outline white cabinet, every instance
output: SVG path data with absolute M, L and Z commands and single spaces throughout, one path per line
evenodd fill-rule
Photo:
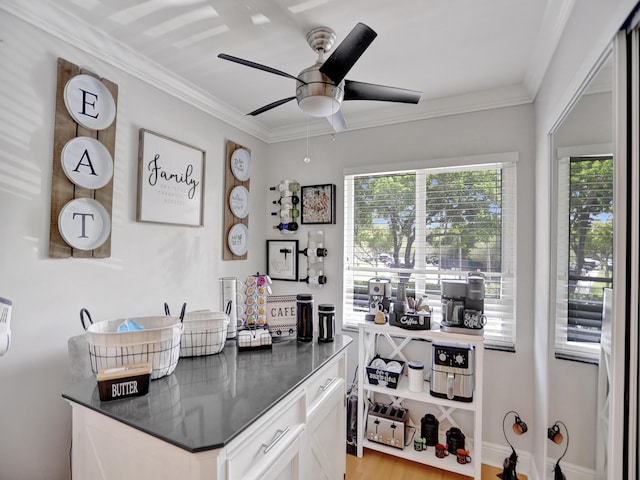
M 306 434 L 307 442 L 304 459 L 305 472 L 303 478 L 310 480 L 344 480 L 346 461 L 345 455 L 346 439 L 345 400 L 345 382 L 343 378 L 335 377 L 323 385 L 322 394 L 312 405 L 308 412 L 306 424 L 307 428 Z
M 301 473 L 300 455 L 301 451 L 300 442 L 300 438 L 298 438 L 295 443 L 286 448 L 279 457 L 277 462 L 271 465 L 267 471 L 260 476 L 260 480 L 300 480 L 305 478 Z
M 433 330 L 407 330 L 396 327 L 366 323 L 359 326 L 358 393 L 358 457 L 362 456 L 364 447 L 475 478 L 481 480 L 482 412 L 483 383 L 482 372 L 484 349 L 482 336 L 449 333 Z M 391 389 L 384 386 L 368 384 L 366 367 L 377 352 L 377 342 L 382 339 L 386 340 L 386 347 L 393 351 L 388 357 L 408 361 L 404 351 L 414 338 L 431 342 L 465 345 L 473 348 L 475 359 L 473 400 L 469 403 L 435 397 L 430 394 L 429 383 L 425 381 L 422 392 L 409 391 L 406 375 L 402 377 L 396 389 Z M 429 446 L 426 451 L 415 451 L 412 443 L 403 449 L 394 448 L 380 443 L 369 441 L 366 437 L 366 427 L 369 404 L 373 398 L 396 405 L 412 404 L 420 407 L 409 408 L 409 414 L 412 420 L 411 424 L 416 428 L 416 436 L 420 436 L 420 419 L 427 410 L 438 418 L 440 425 L 440 441 L 445 444 L 444 431 L 449 427 L 459 427 L 463 421 L 466 428 L 462 428 L 466 436 L 465 448 L 470 450 L 471 463 L 465 464 L 457 463 L 455 454 L 441 459 L 435 456 L 433 446 Z M 413 436 L 409 432 L 408 439 Z
M 139 478 L 201 480 L 293 480 L 302 479 L 343 480 L 346 469 L 345 448 L 346 442 L 345 399 L 346 351 L 343 350 L 262 415 L 223 448 L 192 453 L 96 411 L 72 401 L 73 429 L 72 469 L 74 478 L 98 480 L 125 480 Z
M 283 470 L 289 469 L 288 474 L 295 474 L 298 463 L 299 445 L 305 429 L 304 420 L 304 406 L 305 398 L 303 390 L 299 390 L 285 399 L 256 421 L 225 448 L 228 457 L 226 480 L 256 480 L 272 476 Z M 280 457 L 287 457 L 285 461 Z M 298 478 L 297 474 L 291 478 Z

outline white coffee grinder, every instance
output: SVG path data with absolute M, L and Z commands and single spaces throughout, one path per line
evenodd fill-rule
M 374 321 L 377 313 L 382 312 L 385 317 L 385 321 L 388 322 L 391 300 L 391 284 L 390 280 L 382 278 L 371 278 L 368 283 L 369 307 L 369 313 L 365 315 L 365 320 Z

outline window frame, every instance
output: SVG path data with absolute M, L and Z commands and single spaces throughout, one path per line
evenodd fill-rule
M 554 266 L 551 292 L 553 349 L 554 357 L 559 359 L 599 365 L 600 360 L 601 343 L 568 341 L 568 318 L 569 300 L 567 290 L 569 279 L 569 236 L 567 219 L 569 214 L 569 169 L 572 158 L 611 158 L 615 161 L 611 143 L 599 144 L 562 147 L 558 148 L 554 171 L 555 178 L 553 212 L 555 216 L 553 220 L 555 225 L 555 246 L 551 250 L 553 258 L 552 262 Z M 615 171 L 612 186 L 615 192 Z M 615 209 L 612 213 L 615 225 Z M 611 280 L 613 284 L 614 275 Z
M 506 309 L 509 317 L 507 333 L 501 338 L 489 338 L 485 330 L 485 347 L 514 352 L 516 343 L 516 301 L 517 279 L 516 273 L 517 253 L 517 199 L 516 195 L 518 152 L 505 152 L 493 154 L 476 155 L 418 162 L 397 163 L 392 166 L 351 168 L 343 170 L 344 180 L 344 215 L 345 223 L 343 235 L 344 247 L 343 276 L 344 280 L 343 297 L 343 327 L 348 330 L 356 329 L 357 325 L 364 322 L 364 315 L 351 309 L 352 302 L 347 297 L 354 284 L 354 276 L 350 261 L 353 255 L 353 242 L 347 237 L 353 233 L 354 225 L 353 200 L 353 177 L 359 175 L 377 175 L 418 171 L 422 173 L 434 173 L 457 170 L 482 169 L 499 167 L 503 169 L 502 191 L 503 199 L 502 213 L 503 217 L 502 272 L 493 274 L 508 280 L 509 303 Z M 433 310 L 433 320 L 438 322 L 440 318 L 440 298 L 438 294 L 437 298 L 429 298 L 429 303 Z M 424 258 L 424 242 L 416 242 L 416 265 L 414 269 L 419 266 L 418 259 Z M 425 225 L 416 224 L 416 238 L 423 238 Z M 455 274 L 467 276 L 468 271 L 455 271 Z M 420 202 L 416 202 L 417 216 L 420 216 Z M 394 272 L 401 272 L 403 269 L 390 269 Z M 419 189 L 422 182 L 418 182 Z M 508 198 L 507 204 L 503 201 Z

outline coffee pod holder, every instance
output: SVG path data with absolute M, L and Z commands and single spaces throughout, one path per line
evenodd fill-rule
M 271 287 L 272 279 L 267 275 L 263 275 L 258 272 L 254 275 L 249 275 L 244 283 L 245 287 L 244 293 L 245 297 L 245 320 L 242 326 L 238 328 L 237 339 L 238 351 L 265 349 L 272 349 L 272 338 L 267 321 L 267 300 L 272 291 Z

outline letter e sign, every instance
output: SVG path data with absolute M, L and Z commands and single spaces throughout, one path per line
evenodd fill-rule
M 94 130 L 102 130 L 107 128 L 111 125 L 115 118 L 116 112 L 116 107 L 115 102 L 110 92 L 98 79 L 86 74 L 80 74 L 69 79 L 64 89 L 64 99 L 67 110 L 73 119 L 79 124 L 87 128 Z

